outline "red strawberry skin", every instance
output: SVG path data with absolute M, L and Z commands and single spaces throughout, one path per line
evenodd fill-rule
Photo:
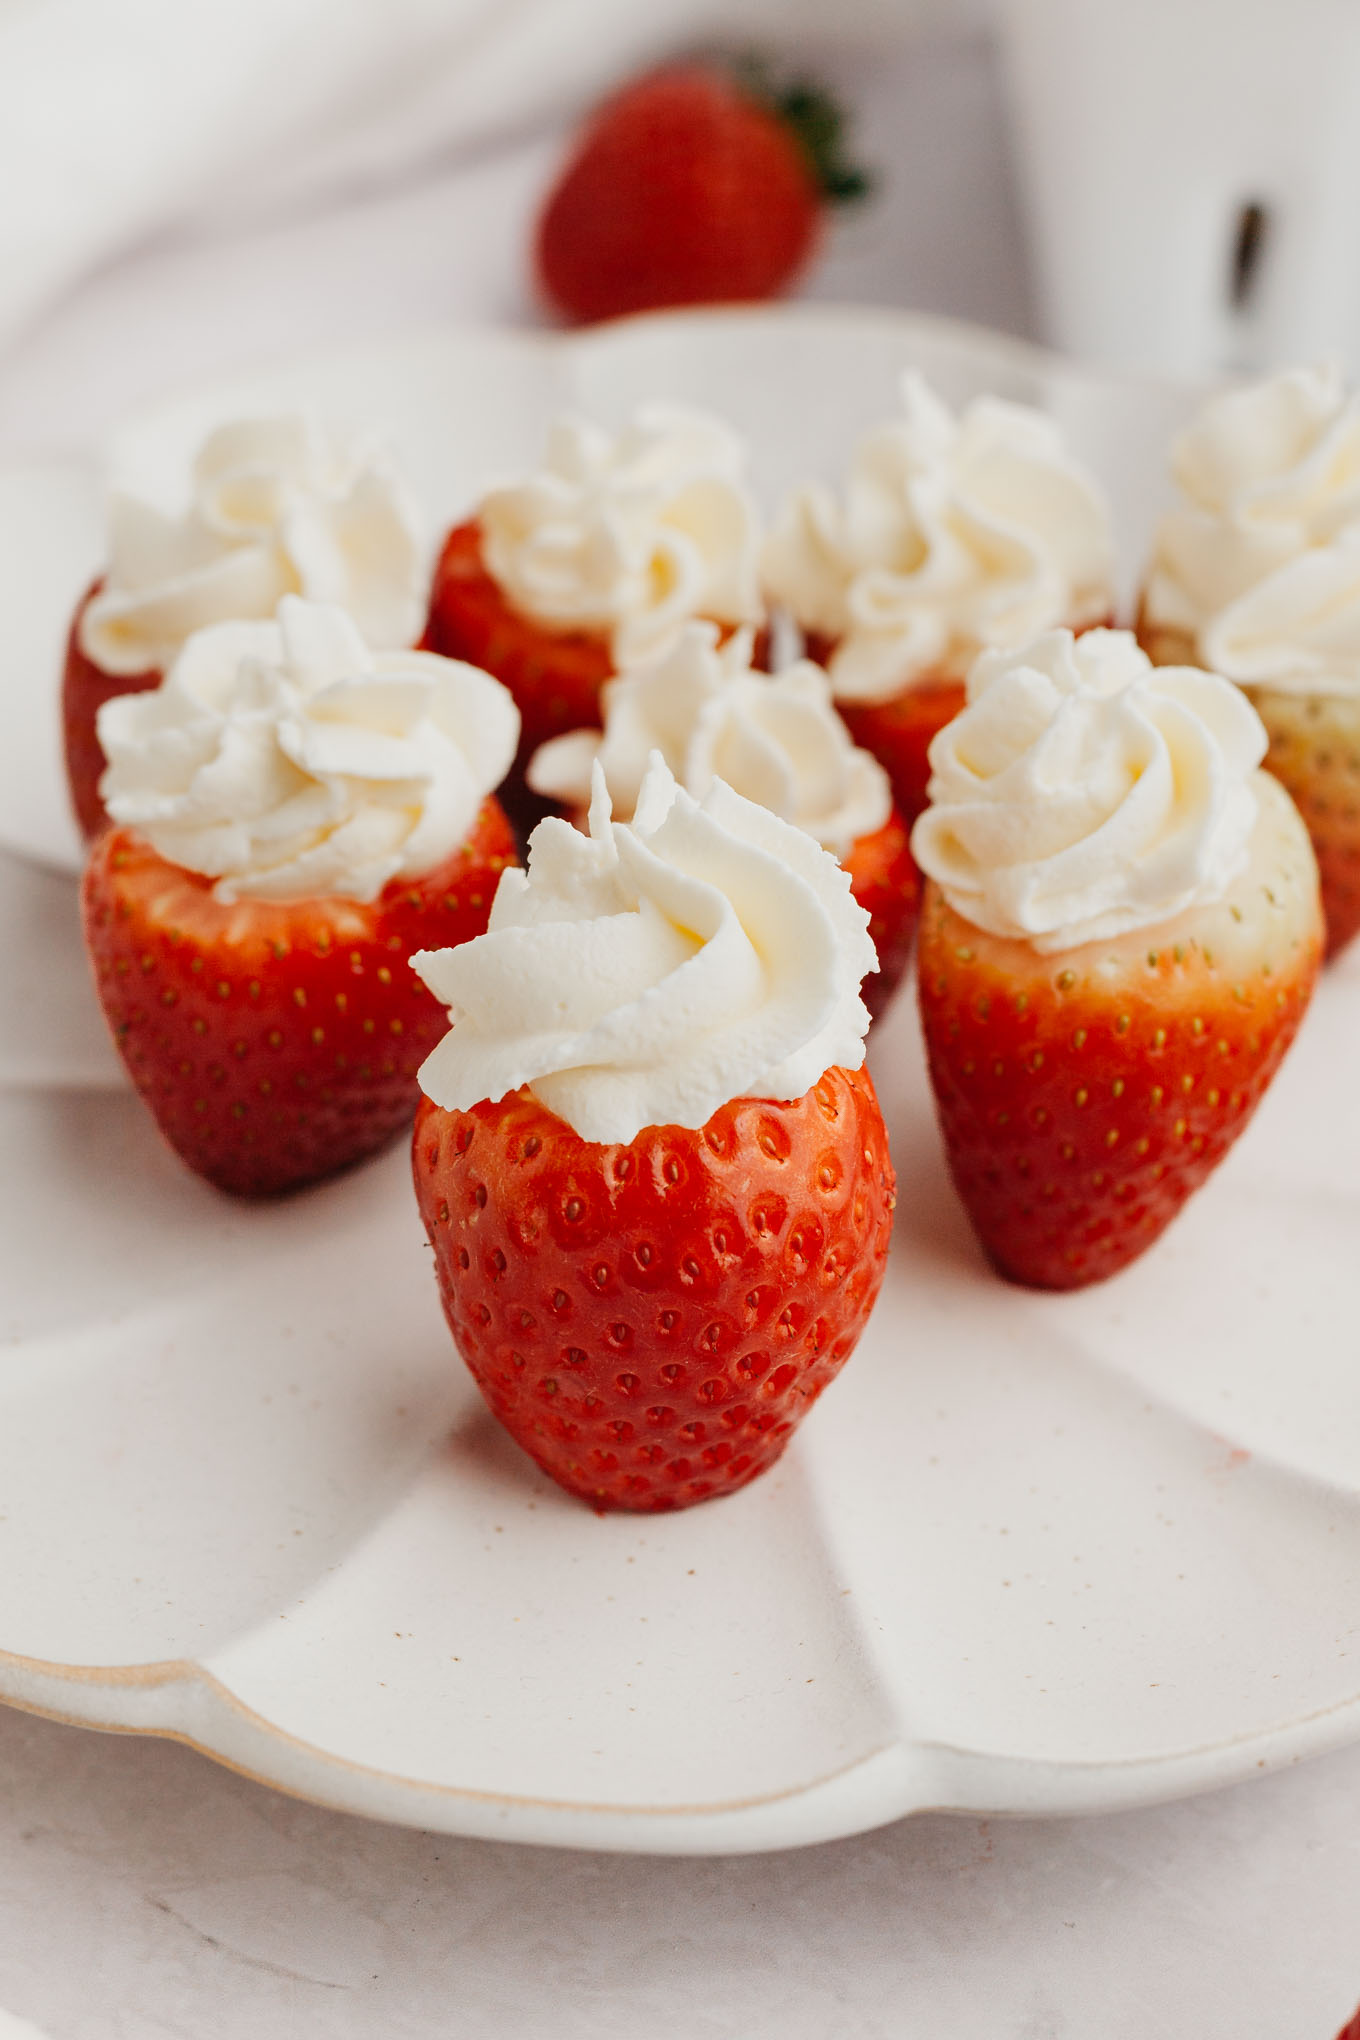
M 957 672 L 922 673 L 886 701 L 867 703 L 836 701 L 836 707 L 856 743 L 876 757 L 889 776 L 895 802 L 909 829 L 928 804 L 927 790 L 931 772 L 927 751 L 935 735 L 961 712 L 966 704 L 965 677 Z M 814 632 L 805 633 L 805 655 L 826 668 L 841 640 Z
M 512 832 L 495 799 L 486 800 L 464 844 L 427 876 L 393 882 L 370 904 L 332 898 L 282 905 L 249 900 L 226 906 L 212 898 L 211 881 L 166 862 L 133 830 L 112 828 L 96 841 L 87 867 L 82 898 L 85 933 L 101 1003 L 123 1060 L 168 1142 L 192 1169 L 222 1189 L 248 1197 L 290 1190 L 345 1168 L 378 1149 L 409 1124 L 419 1095 L 416 1073 L 423 1058 L 446 1031 L 447 1016 L 407 964 L 418 948 L 455 945 L 484 931 L 501 869 L 516 860 Z
M 596 727 L 601 723 L 600 691 L 616 670 L 609 639 L 602 633 L 579 630 L 558 631 L 513 609 L 484 562 L 480 526 L 474 519 L 454 528 L 446 538 L 435 571 L 422 648 L 477 666 L 507 686 L 521 714 L 521 734 L 518 752 L 501 794 L 508 809 L 525 830 L 556 807 L 529 792 L 523 777 L 535 749 L 551 738 L 576 729 Z M 761 663 L 768 650 L 767 632 L 757 636 L 755 663 Z M 720 626 L 720 638 L 731 636 L 731 626 Z
M 556 631 L 512 608 L 483 561 L 481 527 L 472 520 L 451 530 L 445 542 L 434 574 L 429 615 L 422 644 L 430 650 L 477 666 L 502 682 L 511 692 L 522 717 L 521 741 L 514 771 L 520 778 L 534 750 L 551 736 L 598 724 L 600 688 L 615 670 L 610 644 L 603 634 L 578 630 Z
M 909 829 L 928 803 L 927 789 L 930 777 L 929 746 L 940 730 L 962 712 L 967 700 L 964 683 L 959 679 L 927 677 L 913 683 L 887 702 L 870 704 L 838 703 L 837 707 L 855 743 L 875 756 L 888 774 L 895 802 Z
M 865 979 L 861 993 L 872 1016 L 876 1018 L 886 1009 L 901 981 L 909 960 L 920 907 L 921 879 L 910 850 L 909 828 L 896 808 L 881 829 L 855 840 L 842 863 L 850 878 L 852 895 L 870 917 L 870 932 L 878 954 L 879 970 Z
M 546 1473 L 597 1510 L 665 1511 L 734 1491 L 774 1464 L 804 1414 L 850 1356 L 882 1286 L 895 1183 L 882 1118 L 868 1073 L 833 1069 L 793 1104 L 743 1098 L 724 1106 L 698 1131 L 651 1127 L 626 1146 L 588 1143 L 525 1092 L 460 1113 L 421 1103 L 412 1149 L 416 1194 L 434 1251 L 443 1306 L 457 1344 L 493 1413 Z
M 157 668 L 132 675 L 110 675 L 86 656 L 78 640 L 83 613 L 104 584 L 101 576 L 90 586 L 75 612 L 67 642 L 62 691 L 62 715 L 65 762 L 72 805 L 83 837 L 91 840 L 108 821 L 97 789 L 107 763 L 96 733 L 96 716 L 104 701 L 125 694 L 138 693 L 158 686 L 163 676 Z
M 666 306 L 766 299 L 785 289 L 809 261 L 820 234 L 821 196 L 813 168 L 785 123 L 721 72 L 698 64 L 671 67 L 645 77 L 606 102 L 587 127 L 540 216 L 535 264 L 543 293 L 568 320 L 585 322 Z
M 885 702 L 859 704 L 837 700 L 835 706 L 856 744 L 872 754 L 888 774 L 894 801 L 909 830 L 926 805 L 929 774 L 928 748 L 935 735 L 966 706 L 966 689 L 961 675 L 929 674 L 916 678 Z M 810 631 L 804 633 L 804 655 L 826 669 L 840 642 L 836 637 Z
M 1246 874 L 1211 925 L 1195 935 L 1189 914 L 1156 928 L 1044 957 L 1022 942 L 981 932 L 951 909 L 933 882 L 926 883 L 918 940 L 919 998 L 930 1073 L 951 1173 L 984 1249 L 1001 1274 L 1027 1286 L 1062 1290 L 1102 1280 L 1128 1265 L 1158 1237 L 1243 1131 L 1294 1036 L 1316 981 L 1322 940 L 1315 876 L 1300 823 L 1290 810 L 1300 852 L 1295 873 L 1276 872 L 1268 906 L 1258 877 Z

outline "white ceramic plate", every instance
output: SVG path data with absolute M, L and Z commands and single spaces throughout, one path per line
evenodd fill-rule
M 0 475 L 0 839 L 0 1089 L 0 1697 L 106 1727 L 179 1736 L 286 1789 L 364 1813 L 468 1833 L 643 1850 L 754 1850 L 851 1832 L 924 1806 L 1034 1813 L 1117 1807 L 1234 1779 L 1360 1735 L 1360 1089 L 1354 1081 L 1360 962 L 1330 974 L 1296 1051 L 1247 1136 L 1167 1238 L 1122 1278 L 1072 1298 L 1023 1295 L 987 1275 L 945 1181 L 908 997 L 889 1016 L 872 1050 L 903 1192 L 889 1283 L 865 1343 L 774 1474 L 737 1496 L 669 1519 L 596 1518 L 543 1481 L 486 1415 L 444 1332 L 401 1152 L 277 1209 L 239 1208 L 182 1172 L 121 1083 L 84 985 L 71 881 L 51 872 L 73 858 L 56 766 L 54 671 L 68 608 L 99 559 L 94 470 Z M 307 399 L 326 416 L 384 423 L 439 524 L 536 452 L 548 416 L 568 400 L 608 419 L 657 394 L 720 407 L 751 435 L 765 495 L 807 469 L 834 472 L 852 435 L 892 407 L 898 370 L 917 363 L 955 400 L 985 388 L 1049 404 L 1114 493 L 1131 576 L 1159 494 L 1164 441 L 1187 401 L 1175 391 L 1104 379 L 990 336 L 919 318 L 812 311 L 656 318 L 570 339 L 451 332 L 316 361 L 189 398 L 130 424 L 110 452 L 127 476 L 160 489 L 201 427 L 229 410 Z

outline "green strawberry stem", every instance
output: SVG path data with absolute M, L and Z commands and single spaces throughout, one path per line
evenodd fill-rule
M 734 75 L 742 89 L 779 118 L 791 132 L 807 162 L 820 193 L 831 204 L 853 203 L 866 197 L 873 189 L 873 177 L 845 153 L 848 119 L 844 109 L 825 88 L 804 76 L 779 84 L 765 58 L 749 52 L 734 61 Z

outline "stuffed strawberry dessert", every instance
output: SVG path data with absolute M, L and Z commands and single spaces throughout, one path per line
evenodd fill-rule
M 418 1095 L 417 1067 L 444 1030 L 443 1015 L 406 964 L 415 949 L 459 943 L 484 931 L 497 882 L 515 853 L 510 828 L 492 794 L 515 752 L 519 719 L 506 691 L 484 673 L 421 651 L 371 653 L 344 611 L 286 596 L 273 622 L 219 623 L 191 636 L 157 690 L 111 699 L 99 712 L 99 735 L 110 762 L 100 787 L 113 823 L 93 847 L 82 890 L 85 931 L 101 1001 L 121 1055 L 166 1138 L 189 1166 L 221 1188 L 249 1196 L 288 1190 L 343 1168 L 375 1150 L 408 1123 Z
M 816 482 L 798 488 L 779 514 L 764 549 L 763 577 L 767 598 L 785 608 L 804 632 L 807 650 L 830 674 L 836 702 L 854 737 L 886 765 L 898 806 L 910 824 L 925 804 L 929 741 L 963 706 L 965 676 L 981 650 L 1015 647 L 1051 626 L 1087 627 L 1111 617 L 1113 558 L 1107 508 L 1095 482 L 1067 451 L 1055 423 L 1041 412 L 991 397 L 978 398 L 957 419 L 914 371 L 903 376 L 903 414 L 870 432 L 857 449 L 841 497 Z
M 858 993 L 873 947 L 844 870 L 804 832 L 715 782 L 697 803 L 657 757 L 641 787 L 631 824 L 614 823 L 600 772 L 586 833 L 551 817 L 534 832 L 527 872 L 503 878 L 486 935 L 456 950 L 417 956 L 414 966 L 450 1013 L 452 1028 L 425 1063 L 413 1154 L 415 1182 L 454 1339 L 492 1410 L 542 1469 L 597 1509 L 666 1510 L 733 1491 L 766 1470 L 854 1347 L 882 1284 L 894 1185 L 884 1126 L 862 1056 L 868 1016 Z
M 757 515 L 744 481 L 745 450 L 725 424 L 699 413 L 658 405 L 646 407 L 616 436 L 575 418 L 560 421 L 552 430 L 543 469 L 521 482 L 489 492 L 472 519 L 451 531 L 437 565 L 425 642 L 434 650 L 480 665 L 508 686 L 524 720 L 518 775 L 538 745 L 561 733 L 599 721 L 599 689 L 614 673 L 665 654 L 689 619 L 704 616 L 727 628 L 760 621 Z
M 919 903 L 919 883 L 902 818 L 895 811 L 886 774 L 869 753 L 855 746 L 833 704 L 824 671 L 806 660 L 773 676 L 751 669 L 752 635 L 745 628 L 721 644 L 715 625 L 687 624 L 674 650 L 662 660 L 606 682 L 600 696 L 604 729 L 583 730 L 552 740 L 533 756 L 528 774 L 530 788 L 561 803 L 583 821 L 598 759 L 617 819 L 631 818 L 651 757 L 659 751 L 681 787 L 700 800 L 716 779 L 804 830 L 841 862 L 850 877 L 853 894 L 868 914 L 879 967 L 863 994 L 872 1013 L 883 1009 L 905 970 Z
M 1116 1273 L 1153 1242 L 1240 1135 L 1290 1044 L 1312 992 L 1323 943 L 1316 868 L 1304 825 L 1283 787 L 1259 767 L 1267 736 L 1242 691 L 1196 668 L 1154 668 L 1129 633 L 1096 630 L 1079 639 L 1053 631 L 1020 652 L 984 654 L 969 677 L 967 708 L 931 745 L 930 806 L 914 827 L 913 848 L 927 880 L 918 944 L 920 1002 L 930 1070 L 951 1172 L 983 1247 L 1003 1275 L 1039 1288 L 1073 1289 Z
M 1206 666 L 1245 687 L 1270 736 L 1266 765 L 1287 787 L 1309 827 L 1320 870 L 1329 952 L 1334 954 L 1360 930 L 1360 396 L 1347 392 L 1336 371 L 1301 369 L 1211 399 L 1175 445 L 1172 464 L 1182 499 L 1160 524 L 1141 609 L 1140 638 L 1155 662 Z
M 106 820 L 97 787 L 106 762 L 94 726 L 105 700 L 156 687 L 192 632 L 226 620 L 272 619 L 282 596 L 292 593 L 346 608 L 369 644 L 389 649 L 413 644 L 420 633 L 425 584 L 424 540 L 414 504 L 387 460 L 369 446 L 332 441 L 305 417 L 240 420 L 217 429 L 203 442 L 192 463 L 188 504 L 171 512 L 117 490 L 109 502 L 109 566 L 80 603 L 70 632 L 63 688 L 64 746 L 72 801 L 83 833 L 92 837 Z

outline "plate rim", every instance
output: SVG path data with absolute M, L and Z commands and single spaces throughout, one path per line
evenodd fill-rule
M 753 1854 L 844 1839 L 922 1812 L 993 1818 L 1066 1818 L 1133 1811 L 1242 1782 L 1342 1748 L 1360 1737 L 1360 1694 L 1274 1727 L 1153 1757 L 1088 1760 L 1034 1759 L 900 1735 L 840 1766 L 798 1784 L 740 1798 L 669 1805 L 575 1801 L 418 1779 L 327 1750 L 262 1716 L 204 1665 L 185 1658 L 124 1666 L 71 1666 L 0 1650 L 0 1704 L 73 1727 L 173 1741 L 256 1783 L 337 1812 L 471 1837 L 594 1851 L 675 1855 Z M 83 1690 L 101 1696 L 106 1706 L 118 1695 L 182 1697 L 186 1705 L 105 1712 L 68 1703 Z M 214 1743 L 204 1731 L 225 1721 L 234 1732 Z M 273 1766 L 250 1760 L 273 1750 L 284 1754 Z

